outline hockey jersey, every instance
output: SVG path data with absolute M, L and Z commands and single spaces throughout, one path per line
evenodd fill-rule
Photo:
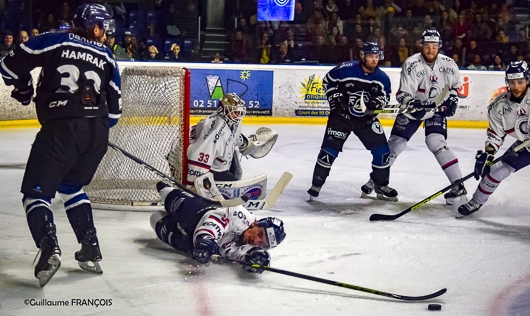
M 121 85 L 118 67 L 109 48 L 99 42 L 91 41 L 72 33 L 46 33 L 33 38 L 27 42 L 19 45 L 14 51 L 10 51 L 0 64 L 0 71 L 7 85 L 15 85 L 25 84 L 31 80 L 30 71 L 37 67 L 42 67 L 37 85 L 35 101 L 38 120 L 42 123 L 48 120 L 75 117 L 109 117 L 117 121 L 121 114 Z M 85 90 L 92 95 L 95 99 L 86 99 Z
M 190 135 L 190 144 L 187 151 L 188 165 L 188 171 L 185 184 L 193 187 L 194 179 L 211 170 L 221 172 L 229 170 L 234 154 L 235 146 L 239 147 L 243 145 L 244 141 L 241 135 L 241 122 L 233 123 L 229 123 L 215 112 L 205 119 L 201 120 L 197 125 L 192 128 Z
M 210 211 L 205 214 L 199 222 L 195 230 L 193 243 L 195 244 L 197 236 L 206 234 L 216 240 L 220 248 L 220 255 L 226 258 L 243 262 L 245 258 L 247 251 L 257 246 L 246 244 L 241 244 L 240 239 L 242 234 L 256 221 L 256 217 L 243 206 L 235 206 L 237 207 L 219 208 Z
M 529 130 L 528 115 L 530 111 L 530 97 L 528 91 L 519 103 L 510 99 L 511 92 L 505 92 L 494 99 L 490 104 L 488 108 L 488 114 L 489 126 L 487 130 L 486 148 L 489 145 L 497 151 L 503 143 L 506 135 L 510 135 L 518 140 L 523 141 L 529 138 Z
M 456 95 L 461 84 L 459 70 L 455 62 L 450 58 L 442 54 L 438 55 L 432 68 L 427 64 L 420 52 L 408 57 L 402 66 L 400 78 L 400 85 L 395 97 L 399 103 L 404 105 L 409 103 L 412 99 L 418 99 L 423 103 L 434 102 L 444 88 L 446 84 L 449 86 L 449 92 L 445 100 L 451 95 Z M 412 119 L 417 119 L 424 120 L 432 117 L 435 113 L 437 109 L 429 109 L 410 113 L 406 112 L 403 114 Z
M 327 73 L 323 80 L 323 88 L 327 96 L 336 92 L 341 92 L 349 98 L 348 109 L 350 115 L 357 117 L 361 117 L 365 115 L 360 106 L 361 95 L 365 103 L 373 99 L 379 104 L 384 105 L 388 104 L 391 92 L 391 85 L 389 77 L 378 67 L 373 73 L 365 73 L 359 61 L 348 61 L 337 66 Z

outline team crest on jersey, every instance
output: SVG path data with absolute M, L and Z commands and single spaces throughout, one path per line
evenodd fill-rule
M 382 127 L 379 121 L 376 121 L 372 123 L 372 130 L 377 134 L 383 134 L 383 132 L 384 132 Z
M 437 83 L 438 81 L 438 77 L 435 75 L 431 75 L 429 78 L 430 82 L 433 83 Z
M 429 88 L 428 95 L 430 99 L 433 99 L 439 96 L 441 92 L 440 87 L 436 86 L 432 86 Z

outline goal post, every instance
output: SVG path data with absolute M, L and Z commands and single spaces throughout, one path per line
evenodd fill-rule
M 190 88 L 190 71 L 185 68 L 165 64 L 164 66 L 139 66 L 125 67 L 121 74 L 123 112 L 118 124 L 110 129 L 110 141 L 161 171 L 182 183 L 187 171 L 187 163 L 186 150 L 189 144 Z M 133 210 L 147 210 L 160 208 L 160 198 L 155 186 L 161 178 L 117 151 L 109 148 L 98 169 L 90 185 L 84 187 L 94 208 Z

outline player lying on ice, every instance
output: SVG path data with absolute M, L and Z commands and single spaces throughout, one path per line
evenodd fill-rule
M 249 193 L 251 199 L 263 199 L 266 194 L 266 188 L 267 176 L 263 174 L 247 180 L 242 180 L 242 171 L 240 163 L 241 155 L 260 159 L 269 153 L 276 141 L 278 134 L 270 128 L 261 127 L 253 134 L 246 136 L 242 133 L 242 119 L 246 113 L 245 101 L 235 93 L 227 93 L 221 98 L 216 112 L 201 120 L 196 126 L 192 127 L 190 134 L 190 144 L 187 151 L 188 167 L 185 183 L 190 189 L 194 189 L 200 194 L 209 198 L 217 194 L 204 189 L 203 178 L 209 171 L 212 175 L 209 179 L 211 183 L 215 180 L 217 186 L 223 189 L 221 193 L 225 198 L 233 198 Z M 252 190 L 257 188 L 261 190 Z
M 202 264 L 210 262 L 212 255 L 219 255 L 225 258 L 243 263 L 247 272 L 262 273 L 264 269 L 257 269 L 250 266 L 252 264 L 259 264 L 267 267 L 270 263 L 270 256 L 267 250 L 275 247 L 283 241 L 286 235 L 284 231 L 283 223 L 279 218 L 269 217 L 257 220 L 255 215 L 242 206 L 216 208 L 184 191 L 171 187 L 163 182 L 158 182 L 157 187 L 166 211 L 157 211 L 151 215 L 150 224 L 160 239 L 177 250 L 187 252 L 192 254 L 193 259 Z

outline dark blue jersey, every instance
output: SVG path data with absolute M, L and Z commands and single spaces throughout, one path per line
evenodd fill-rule
M 30 72 L 37 67 L 42 67 L 37 86 L 35 101 L 39 121 L 44 122 L 48 120 L 55 119 L 78 117 L 109 117 L 117 120 L 121 114 L 121 85 L 118 67 L 110 49 L 100 43 L 88 40 L 72 33 L 47 33 L 35 37 L 17 47 L 14 51 L 10 51 L 0 64 L 0 71 L 6 84 L 18 87 L 24 86 L 32 79 Z
M 350 115 L 360 117 L 365 115 L 360 106 L 360 99 L 362 94 L 365 104 L 372 100 L 381 105 L 385 105 L 389 102 L 391 91 L 390 79 L 383 71 L 378 68 L 372 73 L 367 73 L 362 69 L 360 61 L 348 61 L 337 66 L 327 73 L 323 80 L 323 87 L 326 92 L 326 97 L 336 92 L 340 92 L 349 98 L 348 111 Z

